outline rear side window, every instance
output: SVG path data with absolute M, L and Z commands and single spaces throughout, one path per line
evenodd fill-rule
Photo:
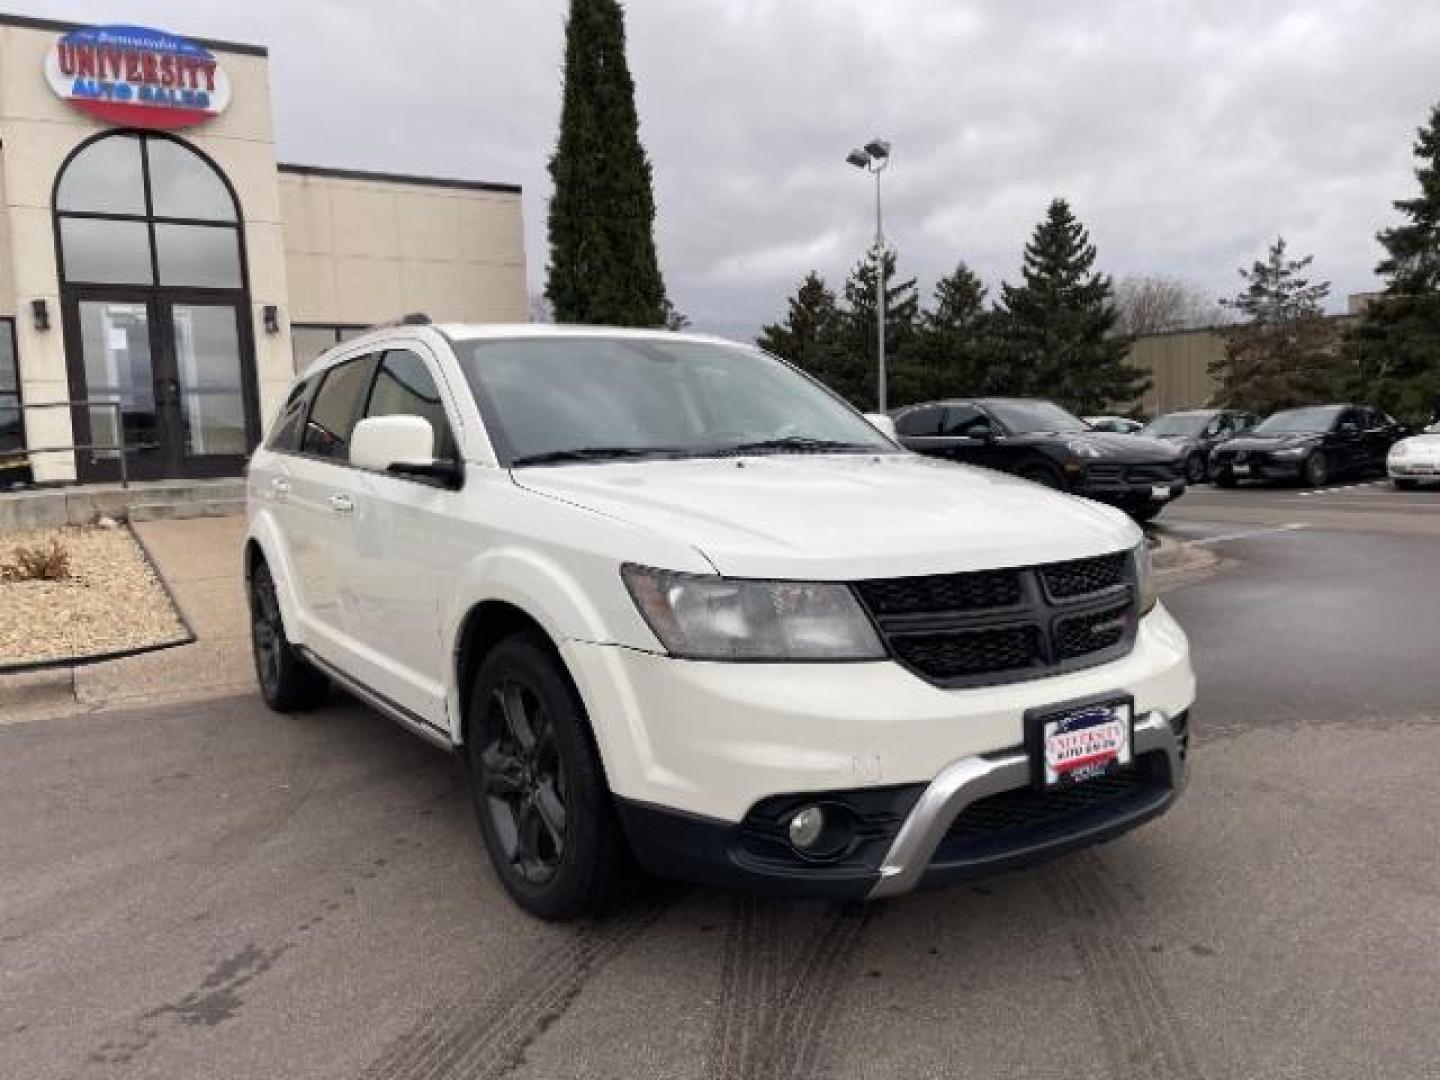
M 421 357 L 410 350 L 393 349 L 386 352 L 378 370 L 365 413 L 367 417 L 399 415 L 414 415 L 428 420 L 435 434 L 433 456 L 443 460 L 458 460 L 456 444 L 437 385 Z
M 362 400 L 368 387 L 368 374 L 371 369 L 370 357 L 363 357 L 341 363 L 327 371 L 315 396 L 304 431 L 301 448 L 303 453 L 344 462 L 349 460 L 349 439 L 360 412 Z
M 299 451 L 309 391 L 313 385 L 313 379 L 299 381 L 292 389 L 273 427 L 266 445 L 268 450 L 286 453 L 293 453 Z
M 903 436 L 933 436 L 940 434 L 940 426 L 945 411 L 940 408 L 921 408 L 904 414 L 896 423 L 897 433 Z
M 994 429 L 987 414 L 974 405 L 948 406 L 944 414 L 942 434 L 948 437 L 974 437 Z

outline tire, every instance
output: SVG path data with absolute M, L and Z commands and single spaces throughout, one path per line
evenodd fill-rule
M 1162 502 L 1151 502 L 1141 505 L 1135 505 L 1126 508 L 1131 517 L 1137 522 L 1143 524 L 1153 520 L 1167 504 Z
M 473 804 L 495 873 L 516 903 L 533 916 L 560 922 L 602 911 L 616 898 L 631 863 L 583 706 L 566 671 L 545 640 L 526 632 L 503 640 L 489 653 L 477 672 L 468 709 L 466 751 Z
M 1214 470 L 1211 478 L 1214 485 L 1220 488 L 1232 489 L 1238 486 L 1238 481 L 1233 472 L 1228 468 L 1218 468 Z
M 1302 467 L 1301 477 L 1303 485 L 1313 488 L 1323 487 L 1330 477 L 1330 469 L 1328 460 L 1323 451 L 1313 451 L 1306 459 Z
M 1017 475 L 1022 478 L 1042 485 L 1057 491 L 1065 491 L 1065 484 L 1063 478 L 1058 471 L 1049 465 L 1039 464 L 1032 464 L 1018 470 Z
M 326 676 L 303 659 L 286 637 L 273 578 L 263 559 L 253 570 L 249 584 L 252 654 L 262 698 L 272 710 L 285 713 L 313 708 L 323 703 L 328 694 L 329 682 Z
M 1206 464 L 1199 452 L 1194 452 L 1186 459 L 1185 470 L 1187 482 L 1192 485 L 1197 485 L 1205 482 L 1207 475 L 1207 469 Z
M 1412 479 L 1408 479 L 1394 478 L 1392 481 L 1393 485 L 1397 490 L 1408 491 L 1417 489 L 1419 485 L 1419 481 Z

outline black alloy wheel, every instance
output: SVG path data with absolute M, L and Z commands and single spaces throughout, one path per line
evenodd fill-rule
M 478 667 L 467 708 L 465 753 L 469 768 L 472 800 L 492 865 L 507 892 L 523 909 L 543 919 L 564 920 L 602 911 L 615 899 L 632 864 L 582 702 L 558 654 L 546 639 L 536 633 L 519 633 L 496 644 Z
M 489 816 L 504 857 L 519 876 L 532 886 L 543 886 L 554 878 L 565 855 L 567 829 L 566 780 L 558 751 L 553 723 L 542 701 L 529 686 L 514 680 L 498 684 L 491 692 L 483 722 L 484 742 L 481 751 L 482 783 Z
M 328 692 L 328 679 L 299 655 L 286 636 L 274 581 L 266 563 L 262 561 L 255 566 L 249 581 L 252 651 L 257 679 L 263 700 L 275 711 L 286 712 L 314 707 L 323 702 Z
M 1329 463 L 1324 451 L 1315 450 L 1305 460 L 1302 471 L 1303 479 L 1306 485 L 1313 488 L 1323 487 L 1328 480 L 1330 475 Z

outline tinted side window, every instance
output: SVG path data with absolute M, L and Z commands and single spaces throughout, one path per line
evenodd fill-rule
M 458 458 L 456 445 L 436 383 L 421 357 L 410 350 L 393 349 L 387 351 L 377 373 L 365 413 L 367 417 L 398 415 L 414 415 L 429 420 L 435 434 L 435 444 L 432 453 L 436 458 L 454 460 Z
M 945 411 L 942 434 L 948 437 L 973 437 L 981 431 L 991 430 L 992 426 L 988 416 L 974 405 L 948 406 Z
M 370 358 L 364 357 L 344 362 L 328 370 L 314 398 L 302 440 L 302 452 L 341 461 L 349 461 L 349 438 L 359 414 L 361 401 L 367 387 Z
M 306 380 L 298 383 L 292 389 L 273 426 L 266 445 L 267 449 L 278 452 L 292 453 L 299 450 L 309 392 L 314 380 Z
M 1364 429 L 1363 418 L 1358 410 L 1351 409 L 1346 410 L 1339 414 L 1335 424 L 1331 430 L 1338 431 L 1346 424 L 1354 425 L 1358 429 Z
M 896 425 L 898 434 L 905 436 L 931 436 L 939 434 L 941 421 L 945 411 L 939 408 L 923 408 L 906 413 L 898 420 Z

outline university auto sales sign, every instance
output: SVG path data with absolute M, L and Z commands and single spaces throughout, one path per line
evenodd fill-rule
M 150 28 L 116 25 L 77 29 L 59 38 L 46 56 L 45 73 L 54 92 L 76 109 L 102 121 L 121 126 L 169 130 L 192 126 L 212 119 L 227 107 L 231 90 L 229 77 L 210 51 L 190 40 Z

